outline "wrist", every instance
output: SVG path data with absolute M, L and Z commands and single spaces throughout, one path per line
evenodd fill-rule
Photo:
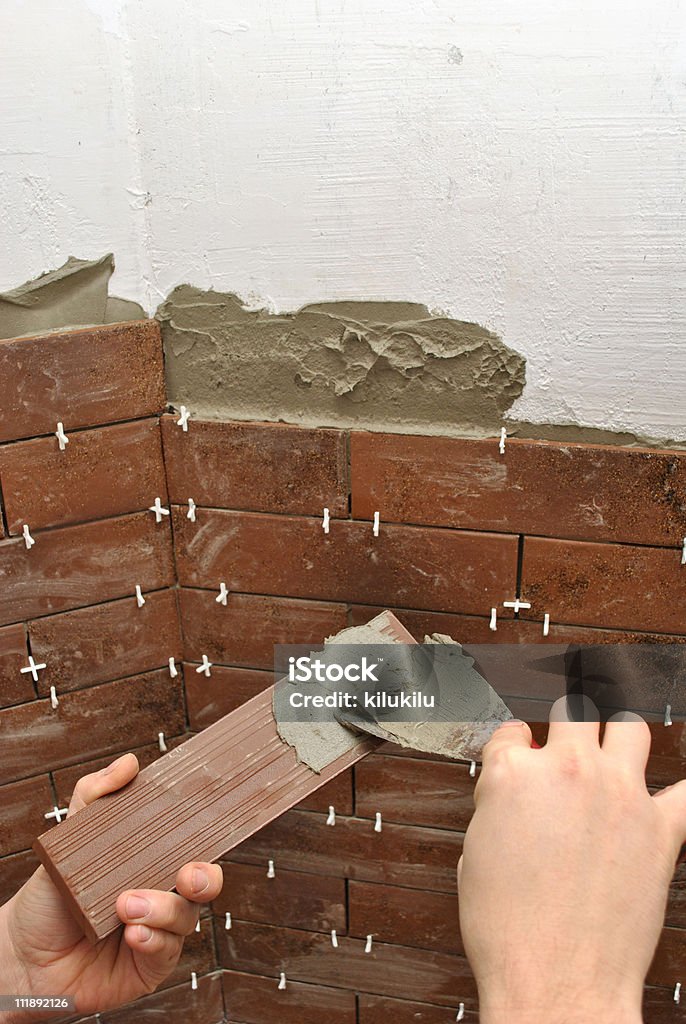
M 582 999 L 538 1002 L 533 999 L 518 1003 L 514 1002 L 492 1003 L 479 1001 L 479 1024 L 596 1024 L 601 1021 L 605 1024 L 643 1024 L 641 1004 L 609 1004 L 605 1001 L 586 996 Z

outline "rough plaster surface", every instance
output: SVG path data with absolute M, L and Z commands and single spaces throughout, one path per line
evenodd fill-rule
M 113 290 L 140 301 L 150 314 L 180 282 L 236 293 L 276 312 L 293 310 L 316 299 L 415 300 L 458 320 L 482 325 L 527 359 L 527 386 L 511 410 L 513 418 L 538 423 L 574 424 L 659 438 L 683 438 L 686 384 L 684 274 L 684 6 L 682 0 L 579 2 L 410 0 L 371 4 L 364 0 L 235 0 L 228 9 L 224 0 L 149 0 L 8 0 L 0 6 L 2 135 L 0 193 L 5 222 L 0 245 L 0 290 L 63 263 L 71 251 L 90 258 L 112 249 L 118 256 Z
M 309 305 L 292 314 L 274 315 L 263 309 L 248 310 L 236 296 L 182 286 L 176 289 L 156 313 L 162 324 L 169 400 L 204 418 L 285 419 L 295 423 L 369 426 L 373 428 L 439 429 L 463 434 L 495 430 L 524 385 L 525 361 L 482 326 L 434 316 L 422 304 L 338 302 Z

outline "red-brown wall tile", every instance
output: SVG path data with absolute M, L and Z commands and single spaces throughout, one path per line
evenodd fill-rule
M 432 951 L 374 942 L 371 954 L 364 954 L 365 941 L 342 936 L 336 949 L 332 946 L 330 937 L 316 933 L 250 923 L 246 922 L 242 927 L 218 932 L 220 963 L 233 970 L 272 976 L 277 979 L 281 970 L 294 981 L 305 981 L 351 989 L 355 991 L 399 997 L 414 997 L 421 1001 L 430 999 L 439 1004 L 455 1008 L 461 1000 L 473 1007 L 476 997 L 475 983 L 465 958 Z
M 374 819 L 376 812 L 381 812 L 384 821 L 451 829 L 465 830 L 474 810 L 473 795 L 475 779 L 470 778 L 466 764 L 441 763 L 417 758 L 401 758 L 372 754 L 355 766 L 356 816 Z
M 26 627 L 22 624 L 17 624 L 0 629 L 0 707 L 32 700 L 36 694 L 33 686 L 31 674 L 21 672 L 22 668 L 26 667 L 28 663 L 28 654 L 26 638 Z
M 61 695 L 57 709 L 52 709 L 49 698 L 0 711 L 0 732 L 2 736 L 3 755 L 0 761 L 0 782 L 9 782 L 35 774 L 37 768 L 42 771 L 90 760 L 96 757 L 122 752 L 155 739 L 160 731 L 171 736 L 178 734 L 185 727 L 180 681 L 170 679 L 168 671 L 163 670 Z M 37 765 L 36 751 L 40 751 L 40 763 Z
M 526 537 L 524 547 L 522 595 L 532 606 L 525 617 L 542 619 L 547 611 L 552 621 L 669 633 L 686 634 L 686 573 L 681 563 L 681 550 L 612 544 L 595 544 Z
M 356 1002 L 354 992 L 338 987 L 324 987 L 319 985 L 289 981 L 285 990 L 278 990 L 278 977 L 266 977 L 226 969 L 222 975 L 222 980 L 228 1021 L 234 1024 L 311 1024 L 356 1024 Z
M 235 709 L 271 685 L 274 680 L 274 673 L 249 669 L 223 667 L 219 665 L 213 665 L 210 677 L 196 670 L 201 666 L 195 663 L 185 663 L 183 667 L 187 707 L 190 725 L 193 730 L 201 730 Z
M 222 980 L 220 974 L 212 974 L 205 976 L 198 976 L 198 986 L 196 990 L 191 989 L 190 979 L 174 986 L 154 993 L 117 1010 L 105 1011 L 98 1016 L 102 1024 L 157 1024 L 160 1020 L 186 1022 L 190 1024 L 216 1024 L 224 1020 L 224 1014 L 222 990 Z
M 369 525 L 344 521 L 332 523 L 330 535 L 324 535 L 319 521 L 314 519 L 206 510 L 198 523 L 189 522 L 182 510 L 175 508 L 174 526 L 179 578 L 183 586 L 216 587 L 223 579 L 230 590 L 337 601 L 360 601 L 448 611 L 477 612 L 515 596 L 518 538 L 504 535 L 385 525 L 375 539 Z
M 227 911 L 232 915 L 233 927 L 238 928 L 243 920 L 316 931 L 330 932 L 332 928 L 342 935 L 347 930 L 345 879 L 281 869 L 277 870 L 273 879 L 267 878 L 267 867 L 236 863 L 223 863 L 224 885 L 221 895 L 213 902 L 213 911 L 223 917 L 218 924 L 219 929 L 224 927 L 224 916 Z
M 351 815 L 354 809 L 353 792 L 353 769 L 349 769 L 334 778 L 297 805 L 300 810 L 314 810 L 328 813 L 329 808 L 333 806 L 336 815 Z
M 353 517 L 371 519 L 376 510 L 388 521 L 592 540 L 675 545 L 686 535 L 686 453 L 592 445 L 508 439 L 504 456 L 499 453 L 498 439 L 476 440 L 354 432 L 351 437 L 352 506 Z
M 327 506 L 332 516 L 348 516 L 347 452 L 345 432 L 329 429 L 312 429 L 283 424 L 209 421 L 190 420 L 187 433 L 177 426 L 177 417 L 166 416 L 161 419 L 170 498 L 174 503 L 185 504 L 191 496 L 198 506 L 321 515 Z M 197 516 L 202 522 L 202 511 Z
M 274 670 L 274 644 L 322 643 L 325 638 L 340 631 L 347 625 L 346 606 L 339 604 L 231 593 L 228 597 L 226 606 L 216 603 L 214 591 L 182 588 L 179 592 L 180 611 L 184 640 L 184 654 L 188 661 L 200 662 L 204 653 L 213 662 Z
M 0 442 L 53 433 L 61 420 L 68 436 L 70 429 L 143 417 L 159 413 L 165 404 L 163 362 L 159 326 L 154 320 L 125 323 L 29 338 L 0 341 L 0 378 L 3 382 L 3 416 L 0 422 Z
M 182 649 L 174 590 L 163 590 L 147 594 L 145 604 L 139 609 L 134 598 L 127 598 L 39 619 L 29 623 L 31 649 L 35 660 L 46 664 L 47 668 L 39 673 L 37 686 L 39 694 L 46 695 L 53 684 L 59 692 L 79 688 L 166 666 L 170 657 L 180 660 Z
M 0 474 L 10 534 L 21 534 L 25 522 L 33 530 L 110 517 L 146 509 L 154 504 L 157 496 L 166 507 L 166 486 L 159 425 L 157 419 L 147 419 L 97 429 L 74 432 L 64 452 L 60 452 L 56 438 L 38 438 L 0 447 Z
M 42 775 L 0 787 L 0 807 L 2 811 L 0 818 L 0 857 L 29 848 L 35 837 L 49 828 L 51 819 L 45 819 L 44 815 L 53 809 L 54 801 L 49 775 Z
M 451 1024 L 451 1018 L 446 1015 L 446 1008 L 425 1003 L 377 996 L 361 993 L 358 998 L 358 1024 L 387 1024 L 391 1021 L 395 1024 Z M 465 1008 L 462 1020 L 467 1021 L 475 1021 L 479 1018 L 476 1010 Z
M 348 884 L 349 894 L 349 935 L 363 938 L 372 933 L 374 941 L 419 947 L 449 953 L 464 953 L 460 934 L 457 893 L 442 893 L 375 884 L 350 880 Z
M 457 832 L 384 823 L 380 834 L 374 830 L 374 822 L 363 819 L 339 817 L 334 827 L 326 826 L 326 815 L 294 810 L 288 812 L 231 852 L 229 861 L 267 865 L 268 859 L 274 859 L 276 869 L 306 870 L 317 873 L 454 893 L 456 886 L 456 866 L 462 849 L 462 835 Z
M 32 851 L 26 851 L 0 858 L 0 905 L 4 904 L 17 892 L 39 865 L 39 861 Z
M 169 523 L 156 524 L 151 513 L 140 513 L 119 518 L 52 530 L 36 536 L 34 546 L 28 551 L 22 539 L 0 541 L 0 575 L 4 581 L 0 594 L 0 623 L 8 623 L 131 595 L 132 614 L 136 613 L 135 585 L 140 584 L 144 593 L 170 585 L 174 578 Z

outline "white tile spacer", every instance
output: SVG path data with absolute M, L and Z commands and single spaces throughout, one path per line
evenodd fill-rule
M 199 917 L 195 928 L 195 932 L 200 933 L 201 929 L 201 921 Z
M 505 442 L 507 435 L 506 428 L 502 427 L 500 432 L 499 451 L 501 455 L 505 455 Z
M 489 629 L 493 631 L 497 631 L 497 608 L 493 607 L 491 610 L 491 615 L 489 625 Z
M 52 708 L 55 709 L 59 706 L 59 701 L 57 695 L 55 686 L 51 684 L 50 689 L 50 699 Z
M 476 776 L 476 772 L 477 766 L 476 761 L 472 760 L 470 766 L 469 771 L 469 775 L 472 779 Z
M 35 540 L 32 537 L 30 533 L 28 524 L 24 524 L 22 532 L 27 551 L 35 544 Z
M 149 507 L 148 511 L 154 512 L 156 521 L 156 523 L 161 523 L 163 516 L 170 516 L 170 510 L 162 506 L 160 497 L 156 497 L 153 506 Z
M 58 440 L 59 448 L 60 451 L 65 451 L 66 446 L 69 442 L 69 438 L 64 431 L 63 423 L 58 421 L 57 428 L 55 434 Z
M 54 805 L 53 811 L 43 814 L 46 819 L 54 818 L 57 823 L 61 823 L 62 817 L 66 818 L 68 811 L 66 807 L 61 809 Z
M 336 823 L 335 808 L 333 805 L 329 805 L 328 814 L 326 821 L 326 826 L 335 826 Z
M 382 817 L 381 812 L 376 812 L 375 819 L 374 831 L 378 833 L 382 832 Z
M 285 990 L 287 986 L 286 976 L 284 972 L 281 972 L 280 974 L 278 986 L 277 986 L 279 990 Z
M 188 422 L 190 415 L 189 411 L 187 409 L 184 405 L 180 405 L 180 418 L 176 421 L 178 426 L 185 432 L 189 431 L 188 430 Z
M 168 662 L 169 664 L 169 671 L 171 678 L 176 678 L 178 675 L 178 670 L 175 664 L 175 657 L 170 657 Z
M 373 536 L 377 537 L 379 536 L 380 522 L 380 513 L 375 510 L 373 520 Z
M 664 725 L 668 727 L 673 724 L 671 716 L 671 704 L 667 704 L 665 708 L 664 719 Z
M 674 1003 L 678 1004 L 680 1003 L 681 989 L 681 983 L 677 982 L 674 989 L 673 995 L 673 999 Z
M 135 594 L 138 607 L 141 609 L 146 602 L 144 597 L 142 593 L 141 585 L 135 585 Z
M 464 1003 L 460 1002 L 455 1019 L 457 1023 L 463 1020 L 465 1010 Z
M 209 660 L 206 654 L 202 654 L 202 663 L 195 669 L 197 674 L 204 673 L 206 677 L 210 677 L 212 664 Z
M 543 623 L 543 636 L 549 636 L 550 618 L 550 614 L 545 612 Z
M 163 732 L 158 732 L 158 743 L 160 751 L 164 753 L 168 751 L 168 749 Z
M 531 609 L 531 603 L 520 600 L 517 596 L 514 601 L 509 601 L 503 602 L 503 607 L 508 608 L 512 608 L 516 614 L 521 609 Z
M 684 537 L 683 540 L 682 552 L 681 559 L 681 563 L 682 565 L 686 565 L 686 537 Z
M 196 504 L 192 498 L 188 498 L 188 509 L 186 515 L 190 521 L 195 522 L 196 520 Z
M 333 948 L 338 948 L 338 941 L 337 934 L 335 929 L 331 929 L 331 941 Z
M 225 582 L 220 582 L 220 586 L 219 595 L 215 599 L 216 602 L 225 606 L 227 605 L 227 600 L 229 593 L 227 588 Z
M 268 865 L 267 878 L 274 879 L 276 876 L 274 860 L 270 859 L 268 862 Z
M 232 917 L 230 912 L 226 912 L 225 917 L 225 930 L 231 930 L 232 926 Z
M 325 534 L 329 534 L 330 528 L 330 511 L 328 507 L 324 507 L 323 512 L 323 516 L 322 527 Z
M 364 953 L 368 954 L 372 952 L 372 948 L 373 938 L 372 934 L 368 934 L 366 937 L 366 941 L 364 949 Z
M 34 660 L 33 656 L 29 654 L 28 661 L 28 666 L 20 669 L 21 674 L 31 673 L 34 682 L 38 682 L 38 672 L 47 668 L 46 663 L 37 664 Z
M 198 983 L 197 976 L 196 972 L 191 972 L 191 986 L 192 990 L 197 990 L 198 986 Z

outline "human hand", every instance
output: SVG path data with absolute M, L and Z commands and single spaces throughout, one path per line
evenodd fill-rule
M 526 723 L 504 722 L 483 750 L 483 769 L 474 791 L 476 810 L 467 831 L 458 870 L 460 921 L 464 946 L 478 984 L 481 1024 L 557 1024 L 583 1024 L 601 1019 L 604 1024 L 641 1022 L 642 987 L 663 926 L 669 885 L 686 831 L 686 781 L 650 796 L 644 780 L 650 745 L 650 729 L 640 717 L 626 712 L 607 721 L 601 747 L 595 706 L 585 697 L 583 721 L 573 721 L 565 697 L 553 704 L 547 744 L 541 749 L 531 749 L 531 731 Z
M 198 904 L 207 903 L 218 895 L 222 887 L 222 872 L 220 866 L 201 862 L 185 864 L 177 873 L 175 893 L 152 890 L 130 890 L 119 895 L 116 910 L 125 926 L 93 946 L 85 937 L 44 868 L 40 866 L 22 888 L 0 910 L 0 972 L 3 976 L 2 991 L 34 996 L 74 995 L 79 1014 L 91 1013 L 121 1005 L 153 991 L 171 973 L 179 959 L 184 937 L 194 931 L 199 915 Z M 134 754 L 126 754 L 99 772 L 84 776 L 77 783 L 69 807 L 70 815 L 104 795 L 120 789 L 138 774 L 139 764 Z M 16 1020 L 24 1024 L 33 1019 L 24 1010 Z M 0 1012 L 0 1021 L 8 1024 L 16 1018 Z

